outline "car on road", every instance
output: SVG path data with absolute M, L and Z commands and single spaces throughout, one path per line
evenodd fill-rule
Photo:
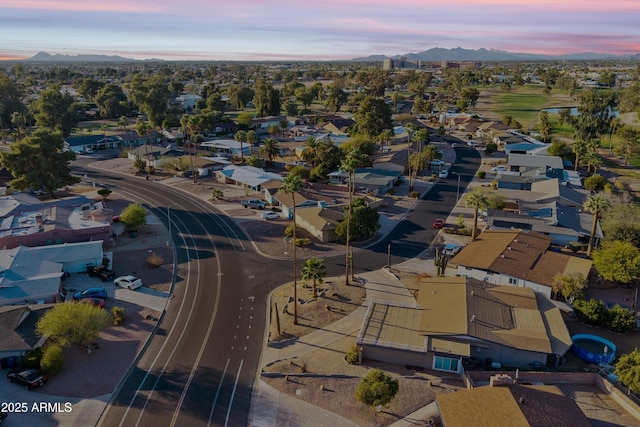
M 441 166 L 445 165 L 445 162 L 442 160 L 438 159 L 436 160 L 432 160 L 431 163 L 432 166 Z
M 444 178 L 444 179 L 448 178 L 449 172 L 448 170 L 441 170 L 439 174 L 439 178 Z
M 451 143 L 451 148 L 457 148 L 457 143 Z
M 262 218 L 267 220 L 278 219 L 280 218 L 280 215 L 276 212 L 267 212 L 263 214 L 262 213 Z
M 88 288 L 82 291 L 77 292 L 73 294 L 72 299 L 75 300 L 80 300 L 86 298 L 100 298 L 107 299 L 107 293 L 105 287 L 91 287 L 93 288 Z
M 120 287 L 129 289 L 133 290 L 138 288 L 142 286 L 142 282 L 141 279 L 136 277 L 132 275 L 123 276 L 119 277 L 114 280 L 114 284 Z
M 457 254 L 462 248 L 463 247 L 459 244 L 451 243 L 445 245 L 444 250 L 444 254 L 446 255 L 453 256 Z
M 35 369 L 25 369 L 13 370 L 8 373 L 7 377 L 11 383 L 17 383 L 22 385 L 28 390 L 39 387 L 45 384 L 48 379 L 47 375 Z
M 444 220 L 440 218 L 438 218 L 433 221 L 432 226 L 435 229 L 442 229 L 444 225 Z

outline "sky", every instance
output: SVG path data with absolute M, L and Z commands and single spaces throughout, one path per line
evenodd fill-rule
M 137 59 L 156 58 L 170 60 L 337 60 L 381 54 L 389 56 L 421 52 L 435 47 L 475 49 L 482 48 L 524 53 L 559 54 L 591 52 L 615 54 L 640 54 L 640 0 L 294 0 L 0 0 L 0 59 L 20 59 L 30 57 L 41 51 L 66 55 L 89 54 L 117 55 Z

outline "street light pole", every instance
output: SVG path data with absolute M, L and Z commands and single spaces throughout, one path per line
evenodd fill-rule
M 460 174 L 456 172 L 453 172 L 451 173 L 457 175 L 457 187 L 456 198 L 456 202 L 459 202 L 459 198 L 460 184 Z

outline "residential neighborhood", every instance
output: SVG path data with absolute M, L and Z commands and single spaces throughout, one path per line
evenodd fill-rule
M 589 72 L 569 61 L 552 77 L 535 63 L 498 66 L 471 61 L 415 62 L 406 59 L 360 64 L 350 78 L 344 65 L 307 63 L 226 66 L 176 63 L 163 74 L 141 73 L 134 64 L 113 65 L 128 81 L 101 77 L 104 65 L 90 65 L 65 87 L 47 79 L 38 64 L 0 69 L 0 94 L 12 102 L 0 108 L 2 120 L 0 226 L 0 358 L 8 380 L 0 388 L 0 398 L 10 397 L 16 375 L 32 368 L 43 376 L 25 387 L 41 399 L 73 397 L 78 413 L 43 419 L 44 425 L 71 425 L 93 405 L 102 405 L 88 424 L 107 425 L 127 417 L 117 403 L 126 392 L 141 400 L 130 372 L 149 362 L 149 350 L 174 370 L 174 353 L 186 359 L 176 379 L 187 405 L 191 380 L 213 395 L 233 376 L 227 403 L 207 400 L 210 422 L 225 426 L 231 416 L 241 425 L 282 425 L 285 418 L 309 413 L 335 425 L 398 425 L 414 421 L 431 425 L 487 425 L 512 418 L 522 425 L 601 425 L 618 416 L 627 425 L 640 425 L 639 387 L 632 374 L 637 367 L 639 253 L 637 159 L 640 147 L 636 132 L 637 111 L 629 111 L 638 71 L 626 63 L 610 69 L 595 63 Z M 544 94 L 551 80 L 556 82 L 534 114 L 501 113 L 494 107 L 508 95 Z M 373 371 L 380 381 L 398 384 L 394 392 L 373 406 L 356 391 Z M 569 96 L 569 82 L 606 76 L 613 71 L 615 86 L 597 89 L 585 85 Z M 592 114 L 597 125 L 546 109 L 567 106 Z M 110 377 L 92 384 L 72 381 L 99 368 L 111 371 Z M 55 115 L 51 99 L 58 98 L 76 116 Z M 25 71 L 43 83 L 22 95 Z M 599 414 L 589 406 L 600 398 L 610 415 Z M 209 381 L 195 371 L 207 363 Z M 453 92 L 450 85 L 464 77 L 466 84 Z

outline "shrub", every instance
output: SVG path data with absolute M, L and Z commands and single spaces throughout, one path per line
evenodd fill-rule
M 604 188 L 607 182 L 606 178 L 598 174 L 595 174 L 585 179 L 583 185 L 585 189 L 592 191 L 602 191 Z
M 497 144 L 493 143 L 488 143 L 487 145 L 486 143 L 485 152 L 484 150 L 485 155 L 490 155 L 493 153 L 498 151 L 498 147 Z
M 55 374 L 59 373 L 63 366 L 64 356 L 62 348 L 58 345 L 54 344 L 48 344 L 45 348 L 43 352 L 42 358 L 40 363 L 40 367 L 42 371 L 48 374 Z
M 354 365 L 359 363 L 360 352 L 358 347 L 355 343 L 346 355 L 345 359 L 347 363 Z
M 116 306 L 112 307 L 112 313 L 114 325 L 119 325 L 123 322 L 124 318 L 125 309 L 123 307 Z
M 43 351 L 41 347 L 37 347 L 27 353 L 24 357 L 24 361 L 25 367 L 30 368 L 38 369 L 40 367 L 40 363 L 43 355 Z
M 584 300 L 576 300 L 574 303 L 574 309 L 579 320 L 583 321 L 594 326 L 600 326 L 604 325 L 608 313 L 606 308 L 602 301 L 597 301 L 593 298 L 588 301 Z
M 358 401 L 369 406 L 387 405 L 397 393 L 399 389 L 399 384 L 397 380 L 386 374 L 381 370 L 376 368 L 370 371 L 362 380 L 358 386 L 356 392 L 356 397 Z
M 492 179 L 491 185 L 494 190 L 497 189 L 498 181 L 494 179 L 493 181 Z
M 464 219 L 464 215 L 461 213 L 459 216 L 457 223 L 457 228 L 460 229 L 464 229 L 465 227 Z
M 310 245 L 311 241 L 311 239 L 309 238 L 297 238 L 295 242 L 296 246 L 300 247 L 302 246 L 306 246 Z
M 482 170 L 481 170 L 479 171 L 478 172 L 478 178 L 483 179 L 486 177 L 486 171 Z
M 148 265 L 152 268 L 156 268 L 164 264 L 164 260 L 163 257 L 153 252 L 152 254 L 147 257 L 146 261 Z
M 308 180 L 310 178 L 311 170 L 303 166 L 295 166 L 290 170 L 290 174 L 296 175 L 300 177 L 300 179 L 304 180 Z
M 294 225 L 292 224 L 285 228 L 285 237 L 292 237 L 293 235 L 293 229 Z M 301 230 L 302 229 L 298 226 L 296 229 L 296 234 L 300 232 Z
M 617 304 L 610 309 L 608 311 L 606 318 L 606 323 L 605 325 L 609 330 L 622 333 L 634 330 L 636 326 L 636 322 L 633 313 Z
M 410 194 L 410 197 L 413 198 L 418 199 L 420 196 L 420 192 L 416 191 L 412 191 Z

